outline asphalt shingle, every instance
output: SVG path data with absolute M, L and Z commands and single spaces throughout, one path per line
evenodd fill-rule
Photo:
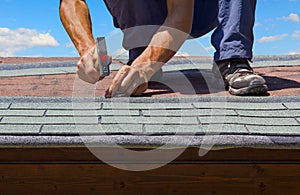
M 75 134 L 79 134 L 84 132 L 88 134 L 97 132 L 98 125 L 74 125 L 70 124 L 54 125 L 46 124 L 48 125 L 43 125 L 43 126 L 40 133 L 43 134 L 49 134 L 62 135 Z
M 296 119 L 299 124 L 300 127 L 300 117 L 298 118 L 296 118 Z
M 54 136 L 67 137 L 77 135 L 86 136 L 104 136 L 121 135 L 125 136 L 136 135 L 167 135 L 190 136 L 204 136 L 208 135 L 216 136 L 220 135 L 239 136 L 270 136 L 276 135 L 281 136 L 300 136 L 300 109 L 297 109 L 298 102 L 290 103 L 262 103 L 236 102 L 208 102 L 209 100 L 200 101 L 194 100 L 183 103 L 174 102 L 164 103 L 153 100 L 144 102 L 144 99 L 134 99 L 134 102 L 110 102 L 107 100 L 100 100 L 95 103 L 91 102 L 76 102 L 74 107 L 72 101 L 58 100 L 53 102 L 45 98 L 41 101 L 34 100 L 24 101 L 7 101 L 0 104 L 0 135 L 23 135 Z M 219 142 L 229 143 L 231 140 L 219 140 Z
M 225 109 L 244 110 L 280 110 L 287 109 L 280 103 L 253 103 L 235 102 L 202 102 L 198 103 L 193 103 L 193 104 L 196 108 L 203 109 Z
M 59 124 L 98 124 L 98 118 L 96 117 L 3 117 L 3 118 L 0 124 L 25 124 L 29 125 L 42 124 L 54 124 L 52 125 Z
M 66 110 L 80 110 L 97 109 L 101 109 L 101 103 L 73 103 L 75 104 L 69 103 L 60 103 L 54 102 L 56 103 L 13 103 L 10 108 L 13 109 L 19 109 L 17 110 L 24 109 L 22 110 L 29 109 L 40 109 L 44 110 L 47 109 Z
M 153 136 L 130 136 L 144 134 L 179 134 L 175 137 L 159 136 L 155 138 L 158 145 L 165 139 L 170 139 L 182 144 L 183 137 L 187 136 L 188 143 L 191 139 L 200 140 L 204 137 L 196 135 L 208 136 L 222 146 L 234 145 L 243 146 L 269 146 L 275 143 L 297 146 L 299 147 L 300 127 L 300 99 L 283 97 L 222 97 L 216 102 L 209 102 L 215 98 L 205 97 L 187 97 L 177 98 L 173 102 L 171 98 L 160 101 L 164 98 L 152 99 L 137 98 L 129 99 L 127 104 L 125 99 L 102 100 L 95 102 L 72 102 L 72 98 L 58 102 L 52 97 L 42 99 L 26 97 L 21 101 L 11 98 L 0 98 L 0 134 L 8 144 L 6 135 L 13 135 L 17 139 L 29 134 L 34 141 L 26 140 L 21 143 L 59 143 L 73 143 L 71 139 L 81 139 L 78 135 L 88 135 L 93 142 L 95 135 L 100 135 L 105 143 L 110 143 L 113 137 L 122 143 L 131 144 L 129 143 L 153 144 Z M 14 69 L 2 69 L 0 76 L 12 76 L 33 75 L 74 73 L 76 63 L 56 67 L 50 65 L 29 67 L 21 69 L 25 65 L 19 65 Z M 181 74 L 182 70 L 201 69 L 201 73 L 205 79 L 211 79 L 211 73 L 212 59 L 192 58 L 191 60 L 184 58 L 169 62 L 163 69 L 172 75 L 172 70 L 176 74 Z M 278 60 L 272 58 L 262 59 L 256 58 L 253 66 L 278 65 Z M 292 56 L 288 56 L 280 60 L 282 65 L 293 63 L 299 65 L 299 59 L 290 60 Z M 119 66 L 112 65 L 112 69 L 117 70 Z M 44 140 L 40 137 L 49 136 Z M 220 134 L 229 136 L 218 136 Z
M 95 135 L 116 134 L 129 134 L 127 133 L 134 134 L 140 134 L 144 131 L 142 125 L 121 125 L 116 124 L 114 125 L 44 125 L 41 130 L 41 134 L 47 134 L 62 135 L 60 134 L 67 135 L 74 134 L 85 135 L 92 134 L 90 135 Z
M 10 103 L 0 103 L 0 109 L 8 109 L 10 105 Z
M 144 102 L 138 103 L 129 103 L 131 102 L 125 103 L 111 103 L 105 102 L 103 105 L 103 109 L 118 109 L 116 110 L 125 109 L 142 109 L 147 110 L 145 109 L 152 110 L 157 110 L 176 109 L 180 109 L 184 108 L 185 109 L 192 109 L 193 107 L 191 103 L 142 103 Z
M 38 134 L 40 130 L 41 126 L 42 125 L 18 125 L 14 124 L 4 125 L 0 124 L 0 134 L 11 134 L 9 135 L 18 134 Z
M 127 117 L 119 116 L 117 117 L 103 116 L 101 122 L 101 124 L 170 124 L 168 125 L 177 124 L 186 124 L 197 125 L 198 123 L 197 118 L 195 117 L 137 117 L 133 116 Z
M 259 126 L 247 125 L 247 128 L 251 134 L 271 135 L 292 135 L 299 136 L 300 134 L 300 125 L 296 126 L 263 126 L 265 127 Z
M 284 104 L 288 109 L 293 110 L 300 110 L 300 102 L 291 102 L 289 103 L 284 103 Z
M 235 111 L 240 115 L 238 116 L 258 117 L 272 117 L 281 118 L 285 117 L 289 118 L 296 117 L 300 117 L 300 110 L 280 110 L 264 111 L 250 110 L 252 111 L 246 110 L 239 110 Z
M 148 134 L 188 134 L 205 133 L 205 132 L 202 126 L 198 125 L 159 125 L 158 125 L 149 124 L 145 125 L 145 132 Z
M 25 117 L 30 116 L 43 116 L 45 112 L 45 110 L 0 110 L 0 116 L 27 116 Z
M 200 135 L 210 134 L 208 135 L 217 134 L 247 134 L 248 132 L 245 126 L 243 125 L 218 124 L 214 124 L 210 125 L 145 125 L 145 132 L 151 134 L 162 134 L 166 133 L 179 134 L 197 135 L 202 134 Z
M 236 112 L 232 111 L 234 110 L 210 109 L 183 109 L 181 110 L 142 110 L 143 115 L 146 116 L 208 116 L 212 115 L 219 116 L 225 116 L 223 115 L 230 116 L 237 116 Z
M 139 116 L 140 114 L 138 110 L 49 110 L 46 112 L 46 116 Z
M 234 124 L 249 125 L 253 125 L 272 126 L 296 126 L 300 124 L 293 118 L 271 118 L 251 117 L 234 117 L 230 116 L 222 117 L 216 117 L 210 116 L 212 117 L 199 117 L 201 123 L 204 124 Z

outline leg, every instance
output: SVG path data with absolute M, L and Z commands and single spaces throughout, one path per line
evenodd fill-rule
M 215 62 L 212 70 L 218 75 L 220 72 L 225 82 L 226 87 L 228 87 L 230 93 L 234 95 L 252 95 L 265 94 L 267 91 L 267 86 L 265 80 L 260 76 L 254 73 L 248 61 L 252 59 L 253 54 L 252 51 L 254 39 L 253 31 L 255 16 L 256 0 L 219 0 L 219 9 L 218 18 L 219 24 L 212 37 L 212 43 L 216 50 L 214 57 Z
M 214 57 L 215 61 L 217 61 L 235 58 L 241 58 L 252 59 L 252 51 L 254 38 L 253 34 L 253 30 L 255 17 L 256 0 L 219 0 L 219 11 L 218 18 L 219 24 L 212 36 L 212 43 L 216 50 Z

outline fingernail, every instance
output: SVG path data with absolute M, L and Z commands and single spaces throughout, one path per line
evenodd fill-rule
M 110 92 L 109 91 L 108 89 L 105 94 L 105 98 L 111 98 L 112 96 Z

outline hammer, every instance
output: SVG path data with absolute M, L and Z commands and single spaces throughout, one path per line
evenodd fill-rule
M 98 59 L 99 64 L 100 76 L 102 77 L 109 76 L 110 74 L 110 67 L 109 69 L 110 62 L 110 58 L 107 53 L 107 49 L 106 44 L 105 37 L 97 37 L 96 40 L 97 48 L 98 52 L 98 56 L 99 60 Z

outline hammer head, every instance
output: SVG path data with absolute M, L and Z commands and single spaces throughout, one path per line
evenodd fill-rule
M 96 39 L 98 54 L 98 58 L 100 74 L 101 77 L 109 76 L 110 74 L 110 70 L 109 66 L 110 62 L 110 59 L 107 54 L 107 49 L 106 44 L 105 37 L 97 37 Z

